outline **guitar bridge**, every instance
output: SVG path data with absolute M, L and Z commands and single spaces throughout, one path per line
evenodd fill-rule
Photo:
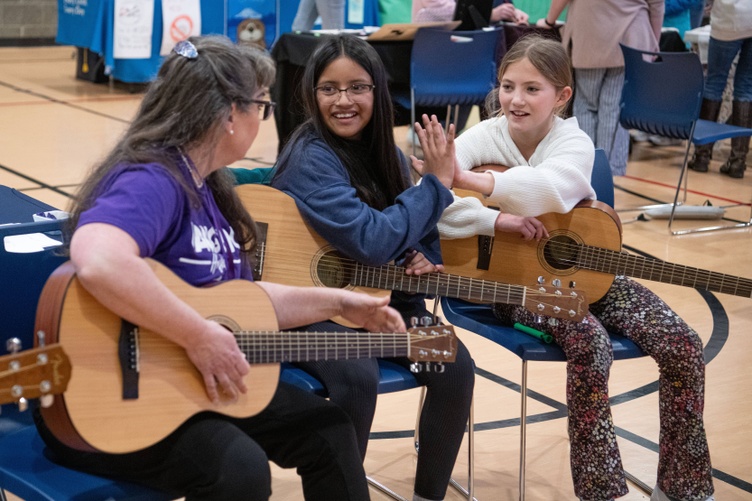
M 266 243 L 268 228 L 268 224 L 263 222 L 256 221 L 256 235 L 255 260 L 252 272 L 253 280 L 258 281 L 262 280 L 264 262 L 266 247 Z

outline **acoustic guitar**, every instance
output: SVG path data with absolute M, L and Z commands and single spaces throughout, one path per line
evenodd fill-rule
M 0 356 L 0 404 L 17 403 L 21 411 L 26 411 L 28 399 L 40 398 L 42 406 L 48 406 L 52 404 L 53 396 L 65 391 L 71 375 L 71 365 L 68 357 L 59 344 L 51 344 Z
M 250 363 L 250 370 L 245 380 L 248 392 L 232 403 L 226 401 L 215 405 L 207 398 L 202 376 L 188 358 L 183 348 L 154 332 L 131 325 L 101 305 L 79 282 L 69 261 L 51 274 L 41 293 L 36 321 L 36 332 L 43 332 L 49 341 L 63 343 L 74 369 L 65 393 L 41 411 L 45 423 L 56 437 L 69 446 L 80 450 L 125 453 L 145 448 L 164 438 L 191 416 L 201 411 L 212 411 L 234 417 L 249 417 L 263 410 L 274 395 L 278 382 L 280 362 L 404 356 L 419 362 L 454 362 L 457 342 L 451 326 L 417 327 L 405 333 L 279 332 L 273 306 L 262 288 L 248 280 L 235 280 L 204 288 L 190 286 L 164 266 L 152 260 L 147 260 L 161 282 L 204 317 L 215 321 L 234 332 L 239 346 Z
M 255 276 L 259 279 L 291 285 L 328 287 L 354 289 L 383 297 L 394 291 L 401 291 L 457 298 L 483 303 L 500 303 L 522 305 L 534 312 L 560 318 L 581 320 L 587 312 L 587 301 L 581 291 L 548 285 L 525 286 L 499 282 L 492 279 L 471 277 L 445 273 L 432 273 L 419 276 L 407 275 L 404 267 L 392 265 L 367 266 L 340 254 L 310 227 L 303 220 L 293 199 L 285 193 L 265 185 L 247 184 L 236 188 L 241 201 L 254 218 L 259 230 L 257 245 Z M 343 319 L 337 317 L 336 321 L 348 325 Z M 515 283 L 536 283 L 527 280 Z
M 752 298 L 752 279 L 724 274 L 622 252 L 621 224 L 618 216 L 609 205 L 588 199 L 566 214 L 549 213 L 538 217 L 548 230 L 549 238 L 538 241 L 524 241 L 516 233 L 496 232 L 494 237 L 481 236 L 462 239 L 441 241 L 445 270 L 481 279 L 524 282 L 539 278 L 542 282 L 555 284 L 584 290 L 590 302 L 595 302 L 607 293 L 616 275 L 624 275 L 641 279 Z

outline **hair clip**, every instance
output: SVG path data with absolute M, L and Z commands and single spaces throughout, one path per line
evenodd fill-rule
M 182 40 L 174 46 L 173 51 L 180 55 L 189 59 L 196 59 L 198 55 L 197 49 L 190 41 L 186 40 Z

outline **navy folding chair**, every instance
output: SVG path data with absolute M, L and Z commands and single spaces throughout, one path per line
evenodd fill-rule
M 482 105 L 487 95 L 495 86 L 497 66 L 497 46 L 501 30 L 451 31 L 423 28 L 417 31 L 412 47 L 410 73 L 410 96 L 395 93 L 392 98 L 402 106 L 411 110 L 411 124 L 416 123 L 415 106 L 447 106 L 446 128 L 452 116 L 451 107 L 455 107 L 455 119 L 460 105 Z
M 668 229 L 674 235 L 705 231 L 752 227 L 752 204 L 750 204 L 750 216 L 749 221 L 731 225 L 722 225 L 674 230 L 673 223 L 677 216 L 677 207 L 687 201 L 688 158 L 691 144 L 704 145 L 735 137 L 752 136 L 752 129 L 723 124 L 705 120 L 699 118 L 704 82 L 702 65 L 697 54 L 692 52 L 654 52 L 644 51 L 621 45 L 625 63 L 625 80 L 620 103 L 620 122 L 623 127 L 671 138 L 686 140 L 687 145 L 673 204 L 663 207 L 670 207 Z M 683 185 L 684 194 L 681 203 L 678 198 Z
M 471 303 L 462 300 L 442 297 L 440 301 L 444 318 L 450 323 L 487 338 L 517 355 L 522 360 L 522 370 L 520 387 L 521 403 L 520 434 L 519 500 L 525 500 L 527 395 L 528 384 L 527 377 L 528 361 L 566 361 L 566 357 L 562 349 L 555 343 L 548 343 L 511 327 L 500 324 L 493 312 L 491 305 Z M 614 202 L 614 187 L 611 169 L 605 151 L 599 148 L 595 150 L 595 158 L 591 179 L 591 183 L 599 200 L 612 206 Z M 627 338 L 610 334 L 615 361 L 646 356 L 639 347 Z M 650 493 L 650 487 L 626 472 L 628 479 Z
M 411 371 L 404 367 L 388 360 L 378 359 L 380 375 L 378 389 L 378 394 L 383 394 L 412 389 L 421 386 Z M 281 373 L 280 380 L 299 387 L 307 391 L 326 398 L 328 393 L 320 381 L 302 369 L 287 363 L 283 363 Z M 474 476 L 473 463 L 474 449 L 473 426 L 473 409 L 471 405 L 469 422 L 468 443 L 468 487 L 464 487 L 452 478 L 449 483 L 470 501 L 475 500 L 473 493 L 474 487 Z M 372 477 L 367 475 L 368 483 L 377 490 L 398 501 L 409 501 Z M 416 420 L 414 439 L 415 449 L 419 449 L 418 436 L 418 426 L 424 394 L 421 394 L 419 409 Z
M 53 463 L 44 454 L 45 446 L 33 422 L 31 410 L 22 411 L 26 401 L 15 398 L 20 404 L 10 403 L 2 406 L 0 417 L 0 500 L 5 501 L 7 491 L 27 501 L 105 500 L 168 500 L 169 496 L 138 485 L 82 473 Z M 22 223 L 0 226 L 0 269 L 2 273 L 2 288 L 0 292 L 0 310 L 4 316 L 0 327 L 0 339 L 4 347 L 10 339 L 19 350 L 30 350 L 34 344 L 34 327 L 37 304 L 43 286 L 51 272 L 68 258 L 59 251 L 59 247 L 48 247 L 36 252 L 10 252 L 10 240 L 15 237 L 25 238 L 37 232 L 62 242 L 64 221 L 57 220 L 32 223 L 32 214 L 55 209 L 7 186 L 0 186 L 0 223 Z M 0 373 L 6 379 L 13 378 L 12 369 L 3 363 Z

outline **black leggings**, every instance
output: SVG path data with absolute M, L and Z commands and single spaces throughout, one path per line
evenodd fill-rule
M 290 385 L 281 383 L 272 401 L 264 411 L 250 418 L 235 419 L 208 412 L 195 415 L 164 440 L 142 451 L 120 455 L 81 452 L 69 449 L 54 439 L 41 421 L 38 426 L 53 459 L 63 465 L 96 474 L 136 482 L 191 501 L 227 499 L 268 500 L 271 494 L 271 476 L 268 461 L 272 460 L 283 468 L 296 468 L 302 479 L 305 498 L 309 500 L 368 500 L 369 494 L 350 419 L 336 405 Z
M 426 387 L 426 397 L 420 417 L 419 434 L 420 451 L 416 470 L 415 493 L 426 499 L 438 500 L 444 498 L 468 420 L 474 384 L 474 366 L 468 350 L 458 340 L 458 352 L 454 363 L 446 364 L 444 373 L 422 372 L 415 374 L 417 380 Z M 328 391 L 330 400 L 341 406 L 353 421 L 362 457 L 365 455 L 376 404 L 379 375 L 377 360 L 373 359 L 313 362 L 297 364 L 322 382 Z M 321 322 L 305 327 L 306 331 L 347 331 L 352 330 L 332 322 Z M 414 305 L 400 308 L 404 316 L 415 316 Z M 406 368 L 411 362 L 406 358 L 390 359 Z M 428 314 L 422 306 L 417 313 Z

